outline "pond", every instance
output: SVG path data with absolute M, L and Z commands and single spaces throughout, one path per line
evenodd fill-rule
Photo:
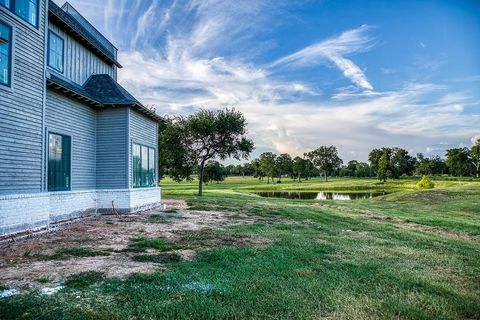
M 269 191 L 265 192 L 253 192 L 261 197 L 276 198 L 296 199 L 307 200 L 338 200 L 345 201 L 361 199 L 367 199 L 387 194 L 386 192 L 333 192 L 327 191 L 329 192 L 322 191 L 318 192 L 304 191 L 291 191 L 287 192 L 279 191 Z

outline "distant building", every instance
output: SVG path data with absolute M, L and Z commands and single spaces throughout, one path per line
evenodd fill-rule
M 117 69 L 122 67 L 117 60 L 117 49 L 67 2 L 62 8 L 48 0 L 0 0 L 0 236 L 27 230 L 46 227 L 49 223 L 89 213 L 112 212 L 112 205 L 120 212 L 139 211 L 159 204 L 157 123 L 160 119 L 154 112 L 145 107 L 117 83 Z

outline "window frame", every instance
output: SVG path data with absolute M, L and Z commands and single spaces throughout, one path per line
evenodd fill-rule
M 22 17 L 15 12 L 16 8 L 16 1 L 18 0 L 10 0 L 9 6 L 8 7 L 2 4 L 0 4 L 0 9 L 2 9 L 12 14 L 12 15 L 28 25 L 28 26 L 32 27 L 37 31 L 39 30 L 40 14 L 40 0 L 34 0 L 36 3 L 36 19 L 35 24 L 29 23 L 31 22 L 27 20 Z M 27 0 L 25 1 L 29 1 L 31 0 Z
M 57 33 L 50 29 L 48 30 L 47 43 L 47 66 L 52 69 L 62 74 L 64 73 L 65 67 L 65 39 Z M 59 70 L 50 64 L 50 42 L 51 36 L 52 34 L 62 41 L 62 70 Z
M 13 74 L 14 52 L 14 34 L 15 30 L 13 26 L 3 20 L 0 19 L 0 24 L 2 24 L 6 26 L 6 27 L 10 29 L 10 37 L 8 59 L 9 59 L 8 64 L 8 80 L 7 84 L 0 82 L 0 89 L 4 89 L 11 90 L 13 87 Z
M 72 190 L 72 168 L 73 156 L 72 158 L 73 152 L 73 139 L 72 135 L 65 133 L 54 131 L 47 130 L 46 135 L 47 135 L 46 162 L 46 188 L 47 192 L 67 192 Z M 49 175 L 50 169 L 49 165 L 50 159 L 50 135 L 55 135 L 63 137 L 61 138 L 68 137 L 70 141 L 70 147 L 68 160 L 69 162 L 69 181 L 68 188 L 64 188 L 60 189 L 55 188 L 54 190 L 50 189 L 49 183 L 50 173 Z
M 154 147 L 133 141 L 132 140 L 131 149 L 131 187 L 135 189 L 144 188 L 151 188 L 156 187 L 158 183 L 157 174 L 157 164 L 156 166 L 157 156 L 156 147 Z M 134 150 L 135 146 L 139 146 L 140 150 L 140 170 L 142 170 L 142 149 L 145 148 L 147 149 L 147 165 L 148 169 L 147 170 L 145 178 L 146 182 L 145 186 L 142 182 L 143 178 L 142 176 L 142 172 L 140 172 L 140 176 L 136 178 L 140 179 L 140 185 L 135 185 L 134 181 L 136 181 L 135 176 L 136 170 L 135 172 Z M 153 169 L 153 180 L 151 184 L 148 183 L 149 177 L 149 171 Z M 153 168 L 150 168 L 150 150 L 154 151 L 153 152 Z
M 13 1 L 13 0 L 11 2 L 8 0 L 9 2 L 9 6 L 3 5 L 5 4 L 0 3 L 0 6 L 5 8 L 9 10 L 11 10 L 12 5 Z

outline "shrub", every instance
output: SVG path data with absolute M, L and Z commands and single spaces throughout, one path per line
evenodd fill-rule
M 417 189 L 421 190 L 422 189 L 431 189 L 435 187 L 435 185 L 428 176 L 423 176 L 421 180 L 416 184 Z

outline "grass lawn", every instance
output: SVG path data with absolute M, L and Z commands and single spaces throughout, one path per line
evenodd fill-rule
M 382 184 L 373 179 L 335 179 L 327 182 L 317 179 L 299 183 L 286 179 L 280 184 L 267 184 L 251 178 L 229 178 L 225 183 L 206 185 L 204 197 L 195 197 L 195 182 L 178 184 L 167 180 L 163 184 L 163 197 L 185 199 L 192 210 L 228 212 L 230 218 L 239 222 L 227 227 L 192 231 L 175 244 L 164 242 L 161 234 L 154 238 L 133 238 L 129 248 L 149 248 L 156 251 L 165 268 L 158 272 L 137 274 L 123 279 L 103 277 L 102 270 L 72 276 L 65 281 L 65 288 L 48 297 L 34 292 L 0 300 L 0 318 L 53 319 L 223 319 L 323 319 L 480 319 L 480 182 L 467 179 L 435 180 L 436 189 L 416 192 L 414 179 L 403 179 Z M 383 191 L 392 193 L 371 199 L 348 201 L 291 200 L 259 197 L 249 191 L 304 190 Z M 185 246 L 198 252 L 194 260 L 187 261 L 161 255 Z

